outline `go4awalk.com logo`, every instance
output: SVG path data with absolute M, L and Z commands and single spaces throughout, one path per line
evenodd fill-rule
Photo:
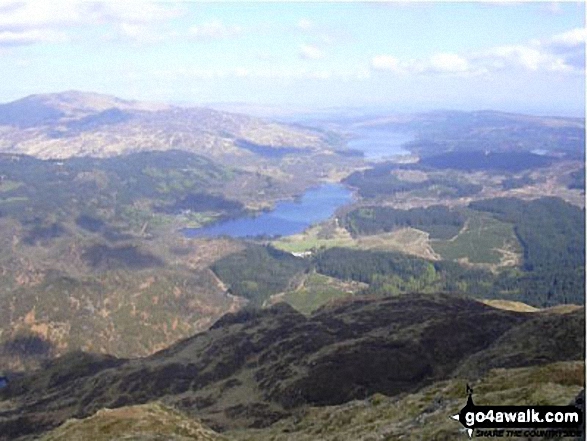
M 549 438 L 580 437 L 582 433 L 583 421 L 583 410 L 575 405 L 559 406 L 476 406 L 473 401 L 473 391 L 467 384 L 467 403 L 458 414 L 452 415 L 451 418 L 461 423 L 470 438 L 474 435 L 478 437 L 540 437 Z

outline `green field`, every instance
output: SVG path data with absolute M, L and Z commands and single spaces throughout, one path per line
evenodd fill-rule
M 23 185 L 25 185 L 21 182 L 5 179 L 1 181 L 0 182 L 0 192 L 4 193 L 5 192 L 9 192 L 17 189 Z
M 463 214 L 467 221 L 459 233 L 453 238 L 446 240 L 430 240 L 426 233 L 413 228 L 400 228 L 394 232 L 359 236 L 354 239 L 347 230 L 338 226 L 334 220 L 309 228 L 303 233 L 278 239 L 272 243 L 274 247 L 287 252 L 296 253 L 338 247 L 375 250 L 398 251 L 430 259 L 441 259 L 496 266 L 514 266 L 520 263 L 521 248 L 513 229 L 513 224 L 498 220 L 488 214 L 474 210 L 464 209 Z
M 521 247 L 515 235 L 512 224 L 500 221 L 488 215 L 468 209 L 467 214 L 468 218 L 467 223 L 456 237 L 450 240 L 434 240 L 430 242 L 432 247 L 443 259 L 452 260 L 465 260 L 470 263 L 481 264 L 502 265 L 515 264 L 518 256 L 521 252 Z
M 275 248 L 292 253 L 298 253 L 333 248 L 347 248 L 371 250 L 396 251 L 431 259 L 436 258 L 429 244 L 428 233 L 412 228 L 400 228 L 392 232 L 358 236 L 353 238 L 347 230 L 337 226 L 336 220 L 330 220 L 324 223 L 311 227 L 302 233 L 281 238 L 271 243 Z
M 353 283 L 346 283 L 331 277 L 316 273 L 313 273 L 308 275 L 303 284 L 298 290 L 287 292 L 281 296 L 279 296 L 279 300 L 283 300 L 304 314 L 308 315 L 330 301 L 336 299 L 344 298 L 353 295 L 353 293 L 361 288 L 361 284 Z
M 326 223 L 320 224 L 309 228 L 301 234 L 294 235 L 281 238 L 271 243 L 275 248 L 292 253 L 305 252 L 322 248 L 343 247 L 356 247 L 356 242 L 351 236 L 349 232 L 343 228 L 338 227 L 334 221 L 327 221 Z

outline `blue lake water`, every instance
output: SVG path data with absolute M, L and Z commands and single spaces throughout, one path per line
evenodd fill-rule
M 282 236 L 296 234 L 301 232 L 311 225 L 327 219 L 335 213 L 336 209 L 352 201 L 352 192 L 340 184 L 325 184 L 317 188 L 310 189 L 297 201 L 286 201 L 277 203 L 275 209 L 269 212 L 265 212 L 255 217 L 245 217 L 213 224 L 206 227 L 194 229 L 184 229 L 183 233 L 188 237 L 215 237 L 219 236 L 244 237 L 251 237 L 263 235 L 272 236 Z
M 338 184 L 325 184 L 320 187 L 308 190 L 298 201 L 288 201 L 277 203 L 275 209 L 261 214 L 255 217 L 244 217 L 214 224 L 202 228 L 192 229 L 184 229 L 183 233 L 188 237 L 214 237 L 221 236 L 242 237 L 269 236 L 284 236 L 300 233 L 308 227 L 332 217 L 337 208 L 352 202 L 352 193 L 343 186 Z M 361 128 L 352 131 L 356 137 L 348 142 L 348 147 L 363 152 L 366 159 L 371 161 L 382 160 L 398 155 L 407 155 L 411 153 L 401 146 L 414 139 L 412 134 L 381 129 Z
M 366 160 L 383 160 L 396 155 L 410 155 L 409 151 L 402 147 L 405 143 L 414 140 L 414 135 L 407 133 L 380 129 L 363 128 L 352 131 L 356 137 L 348 142 L 348 148 L 364 152 Z

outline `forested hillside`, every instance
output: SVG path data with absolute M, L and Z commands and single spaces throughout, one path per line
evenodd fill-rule
M 345 215 L 342 222 L 343 226 L 353 234 L 373 234 L 392 231 L 404 227 L 413 227 L 428 232 L 431 238 L 438 239 L 449 239 L 457 234 L 464 225 L 465 217 L 458 211 L 449 209 L 445 206 L 438 205 L 425 208 L 415 208 L 407 210 L 401 210 L 388 207 L 366 207 L 355 210 Z

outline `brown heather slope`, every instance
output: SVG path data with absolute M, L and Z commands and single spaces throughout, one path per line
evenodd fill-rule
M 308 406 L 338 405 L 378 393 L 393 396 L 415 392 L 435 382 L 446 380 L 455 375 L 480 378 L 492 367 L 501 367 L 499 363 L 490 366 L 472 362 L 474 356 L 481 360 L 497 352 L 507 367 L 545 364 L 558 361 L 582 360 L 584 356 L 584 309 L 567 314 L 532 314 L 498 310 L 473 300 L 446 295 L 413 295 L 382 299 L 364 299 L 324 308 L 308 319 L 284 303 L 261 311 L 245 310 L 224 316 L 208 330 L 147 358 L 126 361 L 88 355 L 78 364 L 79 355 L 73 355 L 51 362 L 43 369 L 16 379 L 0 392 L 0 432 L 6 440 L 48 431 L 70 418 L 85 418 L 104 408 L 112 408 L 158 401 L 198 418 L 215 430 L 267 426 Z M 542 332 L 543 350 L 530 343 L 543 328 L 560 332 Z M 463 366 L 471 366 L 471 372 L 463 371 Z M 566 340 L 574 344 L 558 344 Z M 512 342 L 508 335 L 516 335 Z

